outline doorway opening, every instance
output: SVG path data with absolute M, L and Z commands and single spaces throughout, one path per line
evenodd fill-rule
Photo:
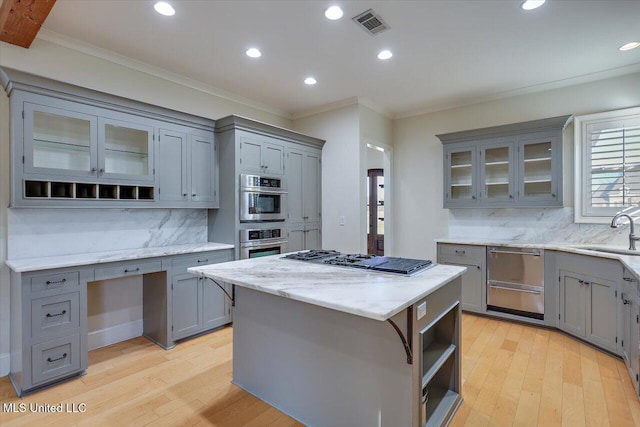
M 385 218 L 384 211 L 384 170 L 379 168 L 368 169 L 367 180 L 367 206 L 368 210 L 367 219 L 367 254 L 384 255 L 384 222 Z

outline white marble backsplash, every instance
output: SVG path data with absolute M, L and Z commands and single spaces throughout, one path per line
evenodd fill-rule
M 8 209 L 8 259 L 15 259 L 64 255 L 127 249 L 131 249 L 207 242 L 207 209 Z
M 533 208 L 531 209 L 449 209 L 449 238 L 500 240 L 509 240 L 525 243 L 552 243 L 622 245 L 628 244 L 629 226 L 624 226 L 614 230 L 608 224 L 574 224 L 574 208 Z

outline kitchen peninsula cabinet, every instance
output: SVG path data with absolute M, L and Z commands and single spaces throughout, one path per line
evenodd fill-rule
M 501 126 L 436 135 L 444 145 L 444 190 L 443 199 L 445 208 L 467 207 L 503 207 L 562 206 L 562 133 L 570 116 L 562 116 L 546 119 Z
M 557 253 L 556 264 L 559 284 L 558 315 L 558 324 L 559 328 L 569 333 L 617 354 L 621 354 L 621 341 L 618 335 L 619 292 L 618 287 L 622 280 L 622 269 L 618 261 L 596 258 L 575 254 Z
M 216 188 L 217 172 L 213 134 L 213 121 L 46 79 L 9 69 L 0 69 L 0 81 L 10 97 L 11 117 L 11 207 L 113 207 L 117 208 L 140 207 L 186 207 L 217 208 Z M 185 153 L 180 142 L 176 142 L 178 148 L 159 142 L 162 131 L 168 140 L 170 131 L 173 137 L 186 134 Z M 177 155 L 173 160 L 181 164 L 180 171 L 167 158 L 168 153 Z M 178 200 L 171 194 L 179 186 L 182 199 Z M 163 186 L 168 197 L 157 197 Z M 185 179 L 182 171 L 191 171 Z
M 359 269 L 285 259 L 276 255 L 192 268 L 188 270 L 202 277 L 225 281 L 235 285 L 233 341 L 233 383 L 306 425 L 315 426 L 386 426 L 419 427 L 448 425 L 462 400 L 460 329 L 460 276 L 465 269 L 457 266 L 436 265 L 410 277 Z
M 636 396 L 640 396 L 640 299 L 638 289 L 638 279 L 625 268 L 623 275 L 621 284 L 619 305 L 620 307 L 620 327 L 621 352 L 633 383 Z

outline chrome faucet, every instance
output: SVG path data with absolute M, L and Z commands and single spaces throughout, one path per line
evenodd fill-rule
M 618 219 L 621 217 L 625 217 L 629 219 L 630 226 L 629 243 L 629 250 L 636 250 L 635 241 L 640 240 L 640 237 L 636 236 L 634 232 L 634 222 L 633 218 L 629 215 L 624 213 L 617 213 L 613 218 L 611 224 L 611 228 L 619 228 Z

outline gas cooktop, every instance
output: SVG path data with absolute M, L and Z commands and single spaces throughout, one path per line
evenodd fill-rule
M 334 250 L 310 250 L 310 251 L 294 253 L 285 256 L 284 258 L 288 259 L 312 262 L 318 263 L 371 270 L 405 275 L 409 276 L 425 270 L 433 265 L 432 261 L 428 260 L 424 260 L 357 254 L 342 254 Z

